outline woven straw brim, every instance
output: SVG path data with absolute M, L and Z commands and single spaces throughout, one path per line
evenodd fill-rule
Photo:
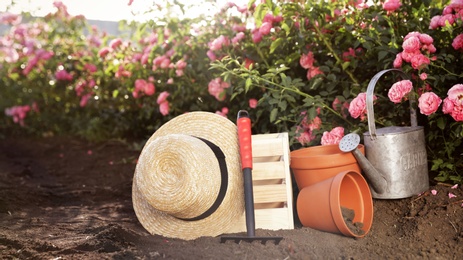
M 159 128 L 150 138 L 141 152 L 143 157 L 156 156 L 156 154 L 148 154 L 149 147 L 158 140 L 170 135 L 185 135 L 203 138 L 217 145 L 224 152 L 228 175 L 228 188 L 222 203 L 214 213 L 204 219 L 192 221 L 182 219 L 167 213 L 152 206 L 153 198 L 147 198 L 151 192 L 144 192 L 147 186 L 140 182 L 146 182 L 145 178 L 141 176 L 142 168 L 144 172 L 151 167 L 148 160 L 139 161 L 135 170 L 132 194 L 133 206 L 138 219 L 145 229 L 151 233 L 168 237 L 189 240 L 204 236 L 217 236 L 227 232 L 244 213 L 244 191 L 240 160 L 236 125 L 229 120 L 219 115 L 208 112 L 190 112 L 174 118 Z M 218 187 L 215 186 L 211 188 L 211 194 L 217 194 Z M 172 142 L 168 149 L 175 148 L 177 142 Z M 204 192 L 204 196 L 217 196 L 208 194 L 208 192 Z M 172 207 L 175 207 L 176 201 L 172 201 Z M 184 169 L 189 169 L 187 164 Z M 211 201 L 207 197 L 205 201 Z M 212 167 L 208 168 L 217 169 Z

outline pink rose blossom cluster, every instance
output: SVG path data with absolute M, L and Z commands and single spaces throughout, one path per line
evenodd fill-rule
M 308 80 L 310 80 L 314 77 L 323 73 L 318 67 L 314 65 L 315 60 L 314 57 L 313 52 L 309 51 L 306 55 L 304 52 L 300 58 L 299 62 L 300 64 L 303 68 L 308 70 L 306 76 Z
M 406 96 L 410 93 L 413 88 L 412 82 L 409 80 L 401 80 L 401 81 L 394 83 L 388 92 L 388 96 L 391 101 L 395 103 L 399 103 L 401 102 L 403 98 L 407 99 Z
M 226 97 L 225 90 L 226 89 L 230 87 L 230 84 L 226 82 L 222 81 L 223 80 L 219 77 L 210 81 L 208 85 L 208 90 L 210 94 L 211 95 L 215 97 L 218 101 L 223 101 L 225 98 Z
M 183 59 L 181 59 L 177 61 L 175 65 L 176 70 L 176 74 L 179 78 L 180 77 L 184 75 L 184 69 L 186 68 L 187 64 Z
M 455 121 L 459 121 L 459 122 L 463 121 L 463 84 L 456 84 L 448 91 L 447 96 L 444 100 L 443 108 L 442 109 L 444 114 L 450 114 Z
M 395 59 L 393 63 L 394 68 L 398 68 L 402 67 L 403 61 L 410 63 L 413 68 L 417 70 L 423 69 L 430 63 L 431 59 L 435 59 L 435 57 L 429 58 L 429 55 L 436 52 L 436 48 L 433 44 L 433 38 L 427 34 L 423 34 L 418 32 L 410 32 L 405 36 L 404 41 L 402 45 L 403 51 L 397 54 Z
M 309 121 L 305 111 L 300 114 L 304 116 L 302 121 L 300 125 L 296 127 L 296 138 L 300 144 L 305 145 L 311 142 L 316 137 L 313 132 L 315 130 L 320 129 L 322 122 L 321 120 L 317 115 L 313 120 Z
M 346 102 L 342 103 L 341 102 L 337 96 L 333 101 L 332 104 L 332 108 L 337 111 L 340 111 L 342 116 L 345 118 L 347 117 L 346 111 L 348 111 L 349 107 L 349 103 L 345 101 Z
M 366 114 L 366 92 L 361 92 L 363 93 L 359 93 L 357 97 L 356 97 L 350 102 L 348 111 L 353 118 L 359 118 L 360 116 L 360 120 L 364 121 Z M 375 96 L 373 96 L 373 101 L 374 101 L 378 98 Z
M 162 91 L 164 92 L 161 92 L 157 99 L 157 103 L 159 106 L 160 113 L 165 116 L 168 114 L 169 114 L 170 106 L 168 100 L 167 102 L 167 97 L 171 96 L 169 95 L 171 94 L 166 91 Z
M 219 37 L 215 39 L 208 43 L 209 49 L 207 52 L 207 55 L 211 61 L 219 60 L 221 59 L 223 55 L 219 57 L 217 57 L 217 54 L 221 54 L 220 52 L 224 46 L 225 47 L 226 47 L 230 45 L 231 43 L 229 38 L 225 36 L 221 35 Z
M 155 71 L 159 68 L 162 69 L 166 69 L 173 68 L 174 66 L 174 64 L 172 64 L 169 53 L 166 53 L 166 54 L 159 56 L 154 59 L 152 63 L 152 70 Z
M 445 27 L 448 22 L 449 25 L 453 25 L 456 21 L 457 19 L 461 19 L 463 15 L 463 1 L 461 0 L 452 0 L 449 5 L 446 6 L 443 10 L 441 15 L 437 15 L 431 18 L 429 29 L 436 29 L 440 27 Z
M 358 56 L 356 55 L 362 52 L 362 51 L 361 47 L 354 50 L 353 48 L 349 48 L 348 51 L 344 52 L 342 55 L 343 62 L 344 61 L 350 61 Z
M 129 47 L 129 42 L 122 42 L 124 41 L 120 38 L 117 38 L 113 39 L 109 42 L 108 46 L 106 46 L 100 49 L 98 53 L 98 56 L 102 58 L 105 58 L 108 54 L 113 52 L 120 48 L 124 47 L 125 48 Z
M 143 94 L 149 96 L 153 95 L 155 92 L 155 87 L 152 81 L 155 79 L 151 79 L 150 81 L 147 81 L 143 79 L 137 79 L 135 82 L 135 86 L 133 91 L 132 94 L 134 98 L 138 98 L 142 96 Z
M 344 136 L 344 128 L 342 127 L 334 127 L 330 132 L 326 131 L 324 132 L 322 137 L 321 140 L 321 145 L 330 145 L 339 144 L 339 143 Z
M 452 0 L 449 5 L 444 8 L 441 15 L 437 15 L 431 18 L 429 29 L 436 29 L 447 26 L 447 23 L 449 26 L 453 26 L 457 24 L 460 24 L 463 16 L 463 0 Z M 463 34 L 460 34 L 455 37 L 453 41 L 452 46 L 455 50 L 463 50 Z
M 261 26 L 255 28 L 251 31 L 252 35 L 252 39 L 254 43 L 258 43 L 262 41 L 263 37 L 264 36 L 268 35 L 274 28 L 274 24 L 279 23 L 283 21 L 283 17 L 281 15 L 277 16 L 275 16 L 271 13 L 267 13 L 263 18 Z
M 60 68 L 55 72 L 55 76 L 56 80 L 61 81 L 71 81 L 73 80 L 73 76 L 68 72 L 64 69 L 60 69 Z
M 8 12 L 5 12 L 0 14 L 0 24 L 10 25 L 14 25 L 19 24 L 22 20 L 22 16 Z
M 18 125 L 23 126 L 25 125 L 24 120 L 27 115 L 27 114 L 31 109 L 32 108 L 28 105 L 23 105 L 25 106 L 15 106 L 8 108 L 5 109 L 5 115 L 10 116 L 12 117 L 14 122 L 20 124 Z
M 387 11 L 388 13 L 389 14 L 395 11 L 400 8 L 402 4 L 401 4 L 400 0 L 386 0 L 383 4 L 383 9 Z

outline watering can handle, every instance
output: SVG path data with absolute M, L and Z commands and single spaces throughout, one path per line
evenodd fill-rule
M 373 96 L 374 88 L 377 82 L 382 75 L 390 71 L 396 72 L 404 79 L 409 79 L 408 75 L 402 71 L 398 69 L 386 69 L 388 70 L 383 70 L 377 73 L 370 81 L 367 89 L 366 98 L 366 103 L 367 117 L 370 136 L 371 139 L 374 140 L 376 139 L 376 128 L 374 115 L 373 100 Z M 411 126 L 417 126 L 417 122 L 416 111 L 413 106 L 414 106 L 414 98 L 410 96 L 410 110 Z

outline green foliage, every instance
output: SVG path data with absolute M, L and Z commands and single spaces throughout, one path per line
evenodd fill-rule
M 91 140 L 126 137 L 145 138 L 170 119 L 185 112 L 198 110 L 219 112 L 234 120 L 239 109 L 248 109 L 252 118 L 254 133 L 289 132 L 292 149 L 310 145 L 318 145 L 324 132 L 342 125 L 347 132 L 367 132 L 366 119 L 350 117 L 347 106 L 359 93 L 364 92 L 371 78 L 380 70 L 392 68 L 397 54 L 402 51 L 403 38 L 411 32 L 426 33 L 432 37 L 437 50 L 430 64 L 419 71 L 404 63 L 401 69 L 411 76 L 416 92 L 427 85 L 443 100 L 451 87 L 462 82 L 462 52 L 452 47 L 453 39 L 463 31 L 461 18 L 439 29 L 430 29 L 431 18 L 441 14 L 447 2 L 404 0 L 400 8 L 391 12 L 384 10 L 380 1 L 374 1 L 370 7 L 353 6 L 352 1 L 267 1 L 249 1 L 247 11 L 229 4 L 216 14 L 180 19 L 171 15 L 154 15 L 151 21 L 141 24 L 120 24 L 134 32 L 125 38 L 116 38 L 89 27 L 84 19 L 67 15 L 60 10 L 46 17 L 15 25 L 3 37 L 5 43 L 11 42 L 0 53 L 0 111 L 16 106 L 31 106 L 22 126 L 14 122 L 11 116 L 4 114 L 0 116 L 2 136 L 16 130 L 40 135 L 68 133 L 80 135 Z M 419 124 L 425 126 L 430 169 L 438 181 L 463 182 L 462 124 L 440 111 L 429 116 L 419 115 Z M 388 89 L 398 79 L 388 74 L 377 84 L 375 109 L 377 126 L 409 125 L 408 103 L 394 104 L 387 99 Z M 311 138 L 301 143 L 301 129 L 316 120 L 320 119 L 320 125 L 311 129 Z M 137 90 L 136 80 L 143 80 L 156 86 L 154 93 Z M 213 94 L 208 86 L 215 80 L 226 83 L 222 92 Z M 52 57 L 39 59 L 28 73 L 27 69 L 38 52 L 53 53 Z M 168 114 L 158 101 L 163 92 L 168 92 Z M 73 77 L 69 80 L 58 80 L 55 72 L 63 69 Z M 311 66 L 301 63 L 301 56 L 312 55 Z M 14 49 L 18 54 L 16 59 L 10 57 L 6 50 Z M 27 37 L 18 37 L 18 28 L 25 29 Z M 419 75 L 424 72 L 429 76 L 426 80 L 420 80 Z M 112 48 L 113 40 L 121 40 L 121 44 Z M 187 66 L 179 70 L 180 61 L 185 61 Z M 166 58 L 169 64 L 157 63 Z M 89 70 L 88 65 L 93 65 L 96 70 Z M 251 105 L 251 101 L 257 101 L 257 106 Z M 108 54 L 101 53 L 107 47 Z M 236 39 L 241 31 L 241 39 Z

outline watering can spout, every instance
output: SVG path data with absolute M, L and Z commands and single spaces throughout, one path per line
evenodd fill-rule
M 343 137 L 339 144 L 340 150 L 344 152 L 352 152 L 352 153 L 356 159 L 364 173 L 370 185 L 377 194 L 382 194 L 387 190 L 388 183 L 384 175 L 379 172 L 357 148 L 360 142 L 360 136 L 354 133 L 352 133 Z
M 358 149 L 351 151 L 359 164 L 371 186 L 377 194 L 383 194 L 386 190 L 388 184 L 386 179 L 368 160 Z

